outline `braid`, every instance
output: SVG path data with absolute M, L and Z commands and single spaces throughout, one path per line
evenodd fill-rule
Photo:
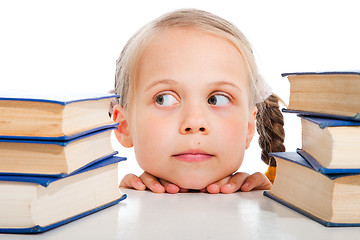
M 274 94 L 272 94 L 263 102 L 257 104 L 258 111 L 256 118 L 256 124 L 257 130 L 259 134 L 259 144 L 262 150 L 261 159 L 267 164 L 272 167 L 276 167 L 276 162 L 274 158 L 269 156 L 270 152 L 285 152 L 284 140 L 285 134 L 283 126 L 284 124 L 283 116 L 279 108 L 279 97 Z

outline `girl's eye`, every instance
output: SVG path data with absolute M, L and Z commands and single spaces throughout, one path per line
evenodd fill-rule
M 178 101 L 175 97 L 170 94 L 160 94 L 155 97 L 155 100 L 158 105 L 165 106 L 170 106 L 178 103 Z
M 223 95 L 216 94 L 218 95 L 213 95 L 208 98 L 208 103 L 212 105 L 219 106 L 223 106 L 228 104 L 230 100 L 229 99 L 229 98 Z

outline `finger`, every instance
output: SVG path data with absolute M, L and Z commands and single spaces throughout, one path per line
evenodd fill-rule
M 169 193 L 174 194 L 179 192 L 180 190 L 180 188 L 178 186 L 163 179 L 159 179 L 160 182 L 165 189 L 166 192 Z
M 220 193 L 221 189 L 222 186 L 228 182 L 231 177 L 232 176 L 227 176 L 229 177 L 226 177 L 214 183 L 213 183 L 206 187 L 207 192 L 213 194 L 215 194 Z
M 233 193 L 239 190 L 246 180 L 250 175 L 247 173 L 242 172 L 238 172 L 231 176 L 231 177 L 227 184 L 223 185 L 220 190 L 221 192 L 226 194 Z
M 257 190 L 268 190 L 271 188 L 272 184 L 264 174 L 258 172 L 251 175 L 247 178 L 245 182 L 241 187 L 241 191 L 248 192 L 246 191 Z
M 128 188 L 132 188 L 138 190 L 145 190 L 146 188 L 146 187 L 143 183 L 140 178 L 133 174 L 127 174 L 122 180 L 119 186 L 119 187 Z
M 157 178 L 150 174 L 146 172 L 144 172 L 141 176 L 140 174 L 140 178 L 142 181 L 146 186 L 148 188 L 153 192 L 156 193 L 163 193 L 165 192 L 165 188 L 161 185 Z

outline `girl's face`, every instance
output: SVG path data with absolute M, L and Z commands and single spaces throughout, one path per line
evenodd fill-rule
M 130 103 L 127 115 L 127 121 L 137 160 L 142 169 L 157 177 L 171 182 L 183 188 L 194 189 L 201 189 L 237 171 L 243 160 L 245 150 L 249 145 L 254 134 L 256 109 L 249 104 L 248 72 L 242 56 L 238 50 L 227 40 L 205 32 L 190 28 L 171 28 L 160 32 L 148 45 L 139 61 L 134 99 Z

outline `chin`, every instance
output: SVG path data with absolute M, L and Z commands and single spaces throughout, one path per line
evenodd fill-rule
M 199 181 L 193 180 L 189 181 L 187 180 L 183 180 L 185 181 L 180 181 L 177 183 L 173 183 L 175 184 L 181 188 L 195 190 L 200 190 L 205 188 L 213 182 Z

